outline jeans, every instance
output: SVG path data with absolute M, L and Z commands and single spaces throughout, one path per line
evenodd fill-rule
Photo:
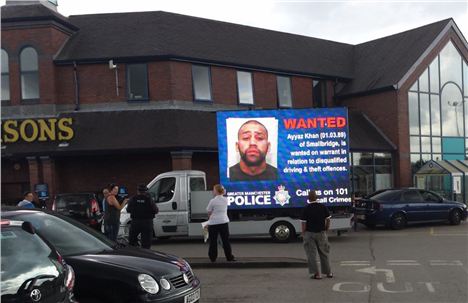
M 109 223 L 105 223 L 105 235 L 111 240 L 116 241 L 118 235 L 120 224 L 119 222 L 111 224 Z
M 305 251 L 307 257 L 308 265 L 309 275 L 320 274 L 317 257 L 317 251 L 320 261 L 321 272 L 324 274 L 331 274 L 331 270 L 328 256 L 330 251 L 330 247 L 327 235 L 325 231 L 319 232 L 311 232 L 305 231 L 303 238 L 303 243 Z

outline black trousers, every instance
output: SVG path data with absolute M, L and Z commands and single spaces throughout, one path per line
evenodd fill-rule
M 223 223 L 225 224 L 208 225 L 209 237 L 209 250 L 208 254 L 210 259 L 212 262 L 216 261 L 218 253 L 217 246 L 218 233 L 221 237 L 225 256 L 228 261 L 232 261 L 234 258 L 229 241 L 229 228 L 228 223 Z
M 150 249 L 151 245 L 153 233 L 153 219 L 132 219 L 130 227 L 129 236 L 129 244 L 132 246 L 138 246 L 138 235 L 141 234 L 141 243 L 142 248 Z

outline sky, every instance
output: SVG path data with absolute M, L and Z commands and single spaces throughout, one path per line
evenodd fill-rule
M 123 12 L 152 11 L 160 10 L 211 19 L 246 25 L 352 44 L 357 44 L 397 33 L 448 18 L 453 18 L 464 36 L 468 40 L 468 0 L 450 0 L 444 1 L 400 0 L 362 1 L 342 0 L 338 1 L 310 0 L 285 0 L 281 1 L 265 0 L 134 0 L 127 1 L 118 0 L 58 0 L 58 10 L 63 16 L 86 14 Z M 4 5 L 6 0 L 0 0 L 0 4 Z

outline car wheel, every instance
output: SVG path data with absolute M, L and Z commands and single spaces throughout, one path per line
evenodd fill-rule
M 450 224 L 455 225 L 459 225 L 461 222 L 461 212 L 458 210 L 454 210 L 450 212 L 449 218 Z
M 283 243 L 287 243 L 294 239 L 296 235 L 296 232 L 294 228 L 290 223 L 282 221 L 274 223 L 270 229 L 270 234 L 272 238 L 275 242 Z
M 392 216 L 390 224 L 390 227 L 395 230 L 402 229 L 406 226 L 407 221 L 405 215 L 401 213 L 397 213 Z
M 376 226 L 376 224 L 374 223 L 364 223 L 365 226 L 370 229 L 374 229 Z

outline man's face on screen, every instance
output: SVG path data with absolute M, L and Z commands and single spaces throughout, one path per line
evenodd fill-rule
M 236 144 L 241 158 L 244 163 L 248 166 L 257 166 L 265 162 L 266 155 L 268 151 L 270 144 L 268 141 L 268 135 L 267 131 L 263 125 L 256 122 L 251 122 L 242 126 L 238 133 L 238 141 Z

